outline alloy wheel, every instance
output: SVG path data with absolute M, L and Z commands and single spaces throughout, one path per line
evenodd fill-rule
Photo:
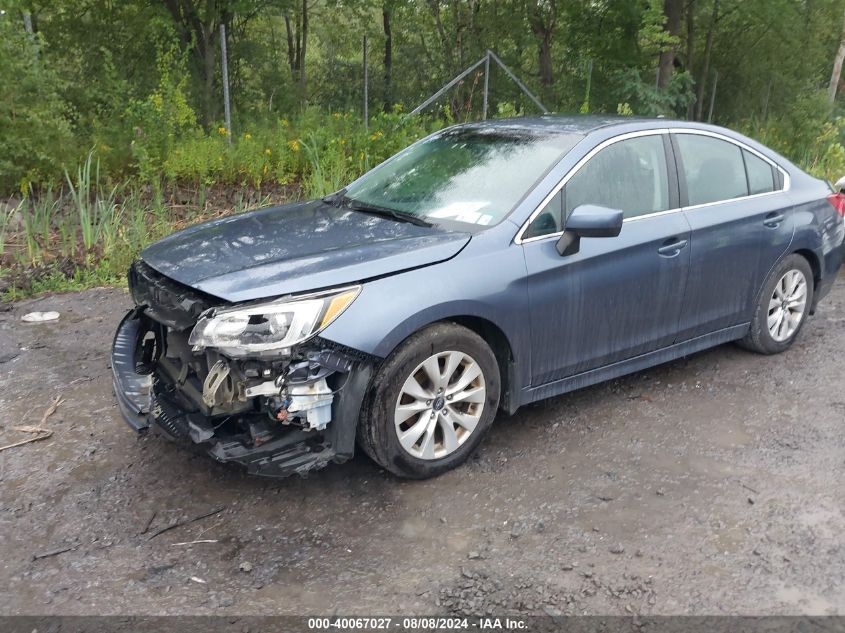
M 469 355 L 458 351 L 442 351 L 429 357 L 417 366 L 403 384 L 395 406 L 394 423 L 399 442 L 405 451 L 414 457 L 425 460 L 440 459 L 452 453 L 465 443 L 480 421 L 485 405 L 487 394 L 485 379 L 480 365 Z
M 793 269 L 786 272 L 776 284 L 769 302 L 767 324 L 770 334 L 775 341 L 780 342 L 786 341 L 796 332 L 802 321 L 806 312 L 807 282 L 805 275 L 801 271 Z

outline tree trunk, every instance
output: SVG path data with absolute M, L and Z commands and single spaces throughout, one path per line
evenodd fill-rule
M 554 83 L 554 79 L 551 52 L 551 33 L 547 31 L 542 36 L 539 47 L 538 56 L 541 84 L 544 86 L 550 86 Z
M 432 12 L 435 21 L 435 25 L 444 51 L 448 69 L 450 72 L 454 70 L 454 58 L 453 51 L 454 47 L 447 35 L 442 21 L 439 0 L 429 0 L 429 6 Z
M 683 11 L 683 0 L 665 0 L 664 5 L 664 11 L 666 18 L 666 27 L 669 35 L 676 37 L 680 36 Z M 677 46 L 673 45 L 660 53 L 658 71 L 658 88 L 664 88 L 668 86 L 673 74 L 675 57 L 677 53 Z
M 710 63 L 713 41 L 719 17 L 719 0 L 713 0 L 711 18 L 706 36 L 705 45 L 704 57 L 696 99 L 696 120 L 702 120 L 704 104 L 704 99 L 708 77 L 710 69 Z
M 843 29 L 840 44 L 835 58 L 829 86 L 829 101 L 832 106 L 834 104 L 837 93 L 842 71 L 843 61 L 845 61 L 845 22 L 843 22 Z
M 204 84 L 203 93 L 203 113 L 204 123 L 207 128 L 214 121 L 216 112 L 215 103 L 215 94 L 214 87 L 216 64 L 216 50 L 213 40 L 213 31 L 209 32 L 204 28 L 202 44 Z
M 286 29 L 288 49 L 288 62 L 293 80 L 298 84 L 301 104 L 304 104 L 307 98 L 307 86 L 305 60 L 307 49 L 308 25 L 308 0 L 302 0 L 301 11 L 297 11 L 293 22 L 288 14 L 284 15 Z
M 695 0 L 689 0 L 686 9 L 686 58 L 684 68 L 694 78 L 694 45 L 695 41 L 694 37 L 695 33 L 694 25 L 695 9 Z M 687 119 L 691 121 L 694 117 L 695 100 L 690 100 L 687 109 Z
M 532 2 L 529 18 L 529 22 L 533 33 L 538 39 L 538 61 L 541 84 L 546 87 L 552 86 L 554 82 L 554 70 L 552 60 L 551 44 L 556 22 L 556 2 L 553 0 L 544 16 L 543 2 Z
M 297 64 L 295 56 L 295 52 L 294 35 L 289 15 L 285 14 L 284 18 L 286 29 L 288 60 L 289 68 L 292 76 L 296 72 Z
M 306 69 L 305 61 L 306 57 L 308 29 L 308 0 L 302 0 L 302 28 L 301 45 L 299 63 L 299 77 L 301 98 L 303 106 L 307 100 L 307 92 Z
M 393 55 L 393 47 L 391 27 L 391 9 L 386 1 L 383 6 L 383 27 L 385 39 L 383 64 L 384 68 L 383 99 L 383 109 L 385 113 L 390 112 L 393 104 L 392 83 Z

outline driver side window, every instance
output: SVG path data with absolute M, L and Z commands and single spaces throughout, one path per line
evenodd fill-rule
M 582 166 L 526 229 L 523 239 L 555 234 L 560 232 L 565 221 L 575 208 L 584 204 L 592 204 L 622 210 L 626 219 L 669 209 L 669 188 L 665 149 L 662 136 L 658 133 L 619 141 L 604 148 Z
M 567 217 L 575 207 L 585 204 L 592 204 L 623 211 L 626 219 L 669 209 L 669 191 L 666 155 L 661 135 L 649 135 L 624 140 L 614 143 L 602 150 L 586 163 L 567 183 L 565 197 Z

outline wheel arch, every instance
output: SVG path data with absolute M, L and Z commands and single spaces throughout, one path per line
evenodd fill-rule
M 413 324 L 405 322 L 384 339 L 378 349 L 378 357 L 387 358 L 406 340 L 418 331 L 438 323 L 454 323 L 472 331 L 481 337 L 491 348 L 499 366 L 501 386 L 500 408 L 511 414 L 515 412 L 519 405 L 518 391 L 520 387 L 517 369 L 517 361 L 512 340 L 501 326 L 489 318 L 467 311 L 440 314 L 435 317 L 431 315 L 425 320 L 415 319 Z M 397 332 L 402 332 L 402 336 L 396 336 Z
M 490 320 L 475 316 L 455 316 L 442 320 L 454 322 L 476 333 L 488 343 L 492 350 L 499 366 L 501 387 L 500 408 L 511 414 L 516 410 L 516 399 L 510 390 L 516 382 L 515 361 L 510 341 L 502 329 Z
M 801 248 L 793 251 L 793 254 L 799 255 L 807 260 L 813 273 L 814 288 L 817 287 L 821 279 L 822 274 L 821 269 L 821 263 L 817 255 L 811 250 L 807 248 Z
M 822 267 L 822 261 L 814 251 L 808 248 L 800 248 L 793 251 L 792 254 L 798 255 L 804 258 L 808 263 L 811 269 L 813 277 L 813 299 L 808 311 L 809 316 L 815 314 L 818 302 L 821 298 L 818 292 L 819 286 L 821 282 L 823 274 Z

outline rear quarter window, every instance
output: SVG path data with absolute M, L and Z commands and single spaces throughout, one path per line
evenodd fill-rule
M 774 171 L 771 165 L 757 156 L 746 150 L 742 150 L 744 160 L 748 179 L 749 190 L 749 194 L 752 195 L 771 192 L 775 190 Z

